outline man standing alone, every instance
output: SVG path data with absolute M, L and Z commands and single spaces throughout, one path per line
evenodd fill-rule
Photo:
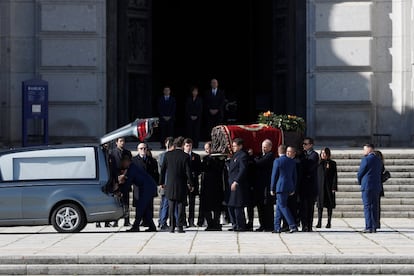
M 374 145 L 370 144 L 365 144 L 363 150 L 365 156 L 361 161 L 361 162 L 357 177 L 358 177 L 358 182 L 361 186 L 363 206 L 364 206 L 365 228 L 363 231 L 365 233 L 375 233 L 377 228 L 378 228 L 379 196 L 381 189 L 381 179 L 382 163 L 380 159 L 374 154 Z

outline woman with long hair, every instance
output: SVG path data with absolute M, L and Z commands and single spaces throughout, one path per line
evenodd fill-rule
M 320 162 L 318 168 L 318 198 L 317 202 L 318 212 L 318 222 L 315 228 L 321 228 L 323 208 L 327 208 L 328 216 L 328 220 L 325 228 L 331 228 L 331 222 L 332 214 L 333 210 L 336 206 L 335 194 L 337 190 L 337 166 L 335 161 L 331 160 L 331 152 L 329 148 L 326 147 L 321 150 L 320 155 Z

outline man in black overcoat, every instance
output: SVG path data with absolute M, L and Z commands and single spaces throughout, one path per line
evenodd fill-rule
M 248 154 L 243 150 L 243 139 L 239 138 L 235 138 L 232 143 L 232 149 L 234 154 L 231 159 L 227 161 L 228 175 L 228 180 L 230 192 L 227 204 L 232 225 L 232 230 L 237 231 L 246 231 L 246 220 L 244 212 L 244 208 L 246 205 L 246 200 L 248 189 L 247 173 L 249 158 Z
M 193 190 L 194 185 L 191 177 L 190 158 L 191 157 L 182 150 L 183 142 L 182 136 L 174 140 L 175 149 L 165 153 L 164 160 L 161 168 L 160 185 L 165 185 L 165 195 L 169 201 L 169 210 L 170 232 L 173 233 L 177 224 L 179 233 L 184 233 L 183 228 L 185 224 L 185 207 L 187 199 L 188 190 Z M 176 208 L 178 220 L 176 220 L 175 215 Z M 168 177 L 166 178 L 167 173 Z
M 273 196 L 271 196 L 270 189 L 271 177 L 274 158 L 274 154 L 272 151 L 272 143 L 268 138 L 262 142 L 262 154 L 254 158 L 255 175 L 254 188 L 255 205 L 257 206 L 260 226 L 256 231 L 272 231 L 274 226 L 274 207 L 275 201 Z
M 307 232 L 311 232 L 313 223 L 314 211 L 314 206 L 318 195 L 317 170 L 319 162 L 319 156 L 317 152 L 315 152 L 313 148 L 314 142 L 312 138 L 306 137 L 303 143 L 304 154 L 302 162 L 302 167 L 303 171 L 302 180 L 299 184 L 300 212 L 301 221 L 302 227 L 302 231 Z

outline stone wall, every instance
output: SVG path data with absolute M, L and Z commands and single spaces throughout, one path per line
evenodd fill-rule
M 6 144 L 21 140 L 21 82 L 28 79 L 40 78 L 49 82 L 49 135 L 57 142 L 61 137 L 84 137 L 95 138 L 101 136 L 105 131 L 106 105 L 106 43 L 105 0 L 77 0 L 73 1 L 45 0 L 22 0 L 8 1 L 0 0 L 0 24 L 1 31 L 0 42 L 0 67 L 1 81 L 0 86 L 1 100 L 0 137 Z
M 371 140 L 374 133 L 392 134 L 391 139 L 394 145 L 411 143 L 412 127 L 409 123 L 412 119 L 411 76 L 410 60 L 411 44 L 409 40 L 411 1 L 401 0 L 361 1 L 337 1 L 309 0 L 308 5 L 308 104 L 307 111 L 309 134 L 320 140 L 337 140 L 349 145 Z

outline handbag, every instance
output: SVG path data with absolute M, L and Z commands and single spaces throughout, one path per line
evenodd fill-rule
M 390 177 L 391 179 L 391 175 L 389 171 L 388 170 L 384 170 L 381 175 L 381 179 L 382 183 L 386 182 Z

